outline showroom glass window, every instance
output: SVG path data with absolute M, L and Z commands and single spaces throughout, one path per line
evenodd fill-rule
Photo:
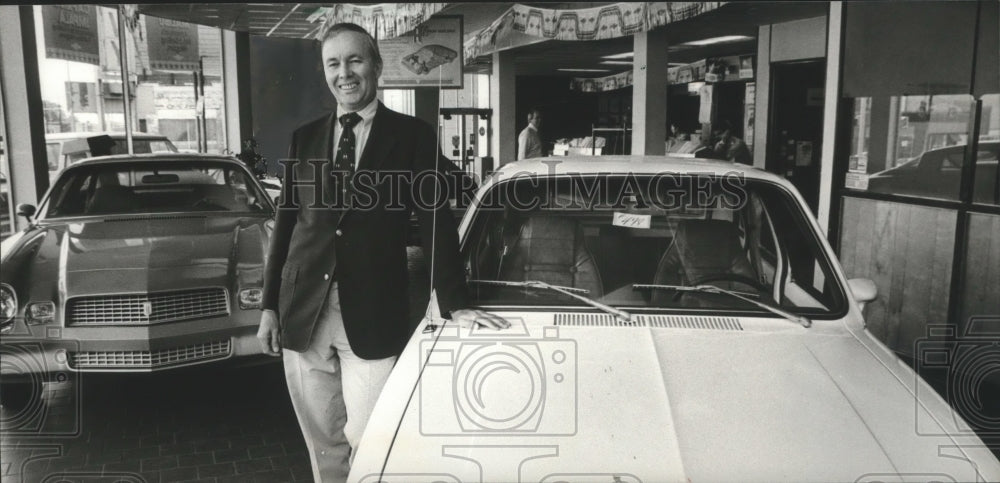
M 86 138 L 90 135 L 105 132 L 124 132 L 125 123 L 121 69 L 119 63 L 118 50 L 117 9 L 90 5 L 35 5 L 34 14 L 40 84 L 49 168 L 52 175 L 82 151 L 86 151 Z
M 6 117 L 3 102 L 2 96 L 0 96 L 0 240 L 4 239 L 13 233 L 15 228 L 12 202 L 12 187 L 10 183 L 10 170 L 7 143 L 7 137 L 5 121 Z
M 853 102 L 853 119 L 844 188 L 857 191 L 955 201 L 959 201 L 962 167 L 968 156 L 969 136 L 978 120 L 974 202 L 995 203 L 997 154 L 1000 141 L 1000 99 L 997 95 L 996 3 L 992 2 L 953 4 L 949 2 L 930 2 L 917 8 L 886 3 L 875 5 L 850 5 L 848 11 L 843 94 Z M 904 25 L 909 28 L 885 30 L 886 22 Z M 946 28 L 943 18 L 950 19 L 947 25 L 964 25 L 959 29 Z
M 927 1 L 916 4 L 901 2 L 849 2 L 844 4 L 843 104 L 837 130 L 845 135 L 836 155 L 842 182 L 833 188 L 839 197 L 838 253 L 847 276 L 873 279 L 880 296 L 864 308 L 867 327 L 893 350 L 917 359 L 915 342 L 928 338 L 961 340 L 978 316 L 996 316 L 1000 310 L 995 294 L 1000 293 L 1000 184 L 997 171 L 1000 132 L 1000 3 L 994 1 L 960 2 Z M 956 329 L 950 337 L 932 328 L 948 323 Z
M 106 132 L 115 142 L 114 152 L 126 152 L 125 127 L 127 121 L 135 133 L 147 133 L 156 136 L 133 144 L 135 153 L 161 150 L 221 153 L 225 148 L 225 112 L 222 77 L 221 30 L 131 13 L 127 19 L 124 45 L 119 37 L 117 9 L 92 5 L 46 5 L 34 7 L 41 87 L 50 170 L 52 174 L 75 161 L 90 155 L 87 138 Z M 125 48 L 129 87 L 124 90 L 119 48 Z M 131 114 L 130 120 L 125 118 L 126 89 Z
M 222 33 L 221 29 L 145 15 L 137 15 L 125 24 L 132 38 L 128 45 L 131 73 L 136 82 L 133 126 L 137 131 L 165 136 L 182 152 L 222 153 L 226 149 L 225 102 L 223 78 Z

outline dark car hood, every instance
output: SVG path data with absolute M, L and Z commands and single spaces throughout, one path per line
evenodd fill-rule
M 11 273 L 5 274 L 4 279 L 13 281 L 41 299 L 55 298 L 58 294 L 45 292 L 59 289 L 65 297 L 84 294 L 157 291 L 200 286 L 231 286 L 237 276 L 237 266 L 241 278 L 261 278 L 267 235 L 266 218 L 210 215 L 91 219 L 58 224 L 46 224 L 25 235 L 23 243 L 9 258 Z

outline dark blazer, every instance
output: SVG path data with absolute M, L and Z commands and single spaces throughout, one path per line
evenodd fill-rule
M 425 122 L 390 110 L 379 102 L 353 185 L 348 187 L 348 197 L 340 196 L 343 188 L 330 173 L 333 124 L 336 112 L 311 122 L 294 131 L 274 229 L 270 241 L 264 279 L 264 308 L 278 311 L 283 348 L 301 352 L 308 348 L 316 321 L 333 282 L 336 278 L 346 333 L 354 354 L 369 360 L 398 355 L 409 339 L 406 243 L 410 212 L 416 212 L 423 240 L 434 240 L 434 285 L 441 314 L 466 307 L 468 301 L 455 220 L 446 201 L 446 189 L 430 177 L 438 155 L 435 130 Z

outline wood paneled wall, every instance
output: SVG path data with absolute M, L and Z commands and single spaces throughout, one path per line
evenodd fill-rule
M 904 354 L 914 355 L 914 342 L 926 335 L 927 324 L 945 324 L 947 317 L 957 212 L 952 210 L 857 198 L 844 197 L 839 257 L 848 278 L 870 278 L 878 288 L 878 298 L 865 308 L 865 317 L 869 330 L 892 349 Z
M 968 249 L 966 267 L 966 281 L 963 297 L 962 324 L 966 324 L 971 316 L 985 316 L 1000 317 L 1000 216 L 974 213 L 970 215 Z

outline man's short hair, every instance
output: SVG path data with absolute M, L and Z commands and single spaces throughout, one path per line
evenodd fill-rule
M 324 29 L 319 37 L 320 46 L 327 40 L 339 34 L 346 32 L 352 32 L 360 34 L 363 36 L 370 55 L 376 65 L 380 67 L 384 64 L 376 41 L 366 29 L 354 23 L 343 22 L 330 25 Z
M 537 107 L 533 107 L 528 110 L 528 116 L 529 118 L 533 118 L 537 116 L 542 114 L 541 109 Z

